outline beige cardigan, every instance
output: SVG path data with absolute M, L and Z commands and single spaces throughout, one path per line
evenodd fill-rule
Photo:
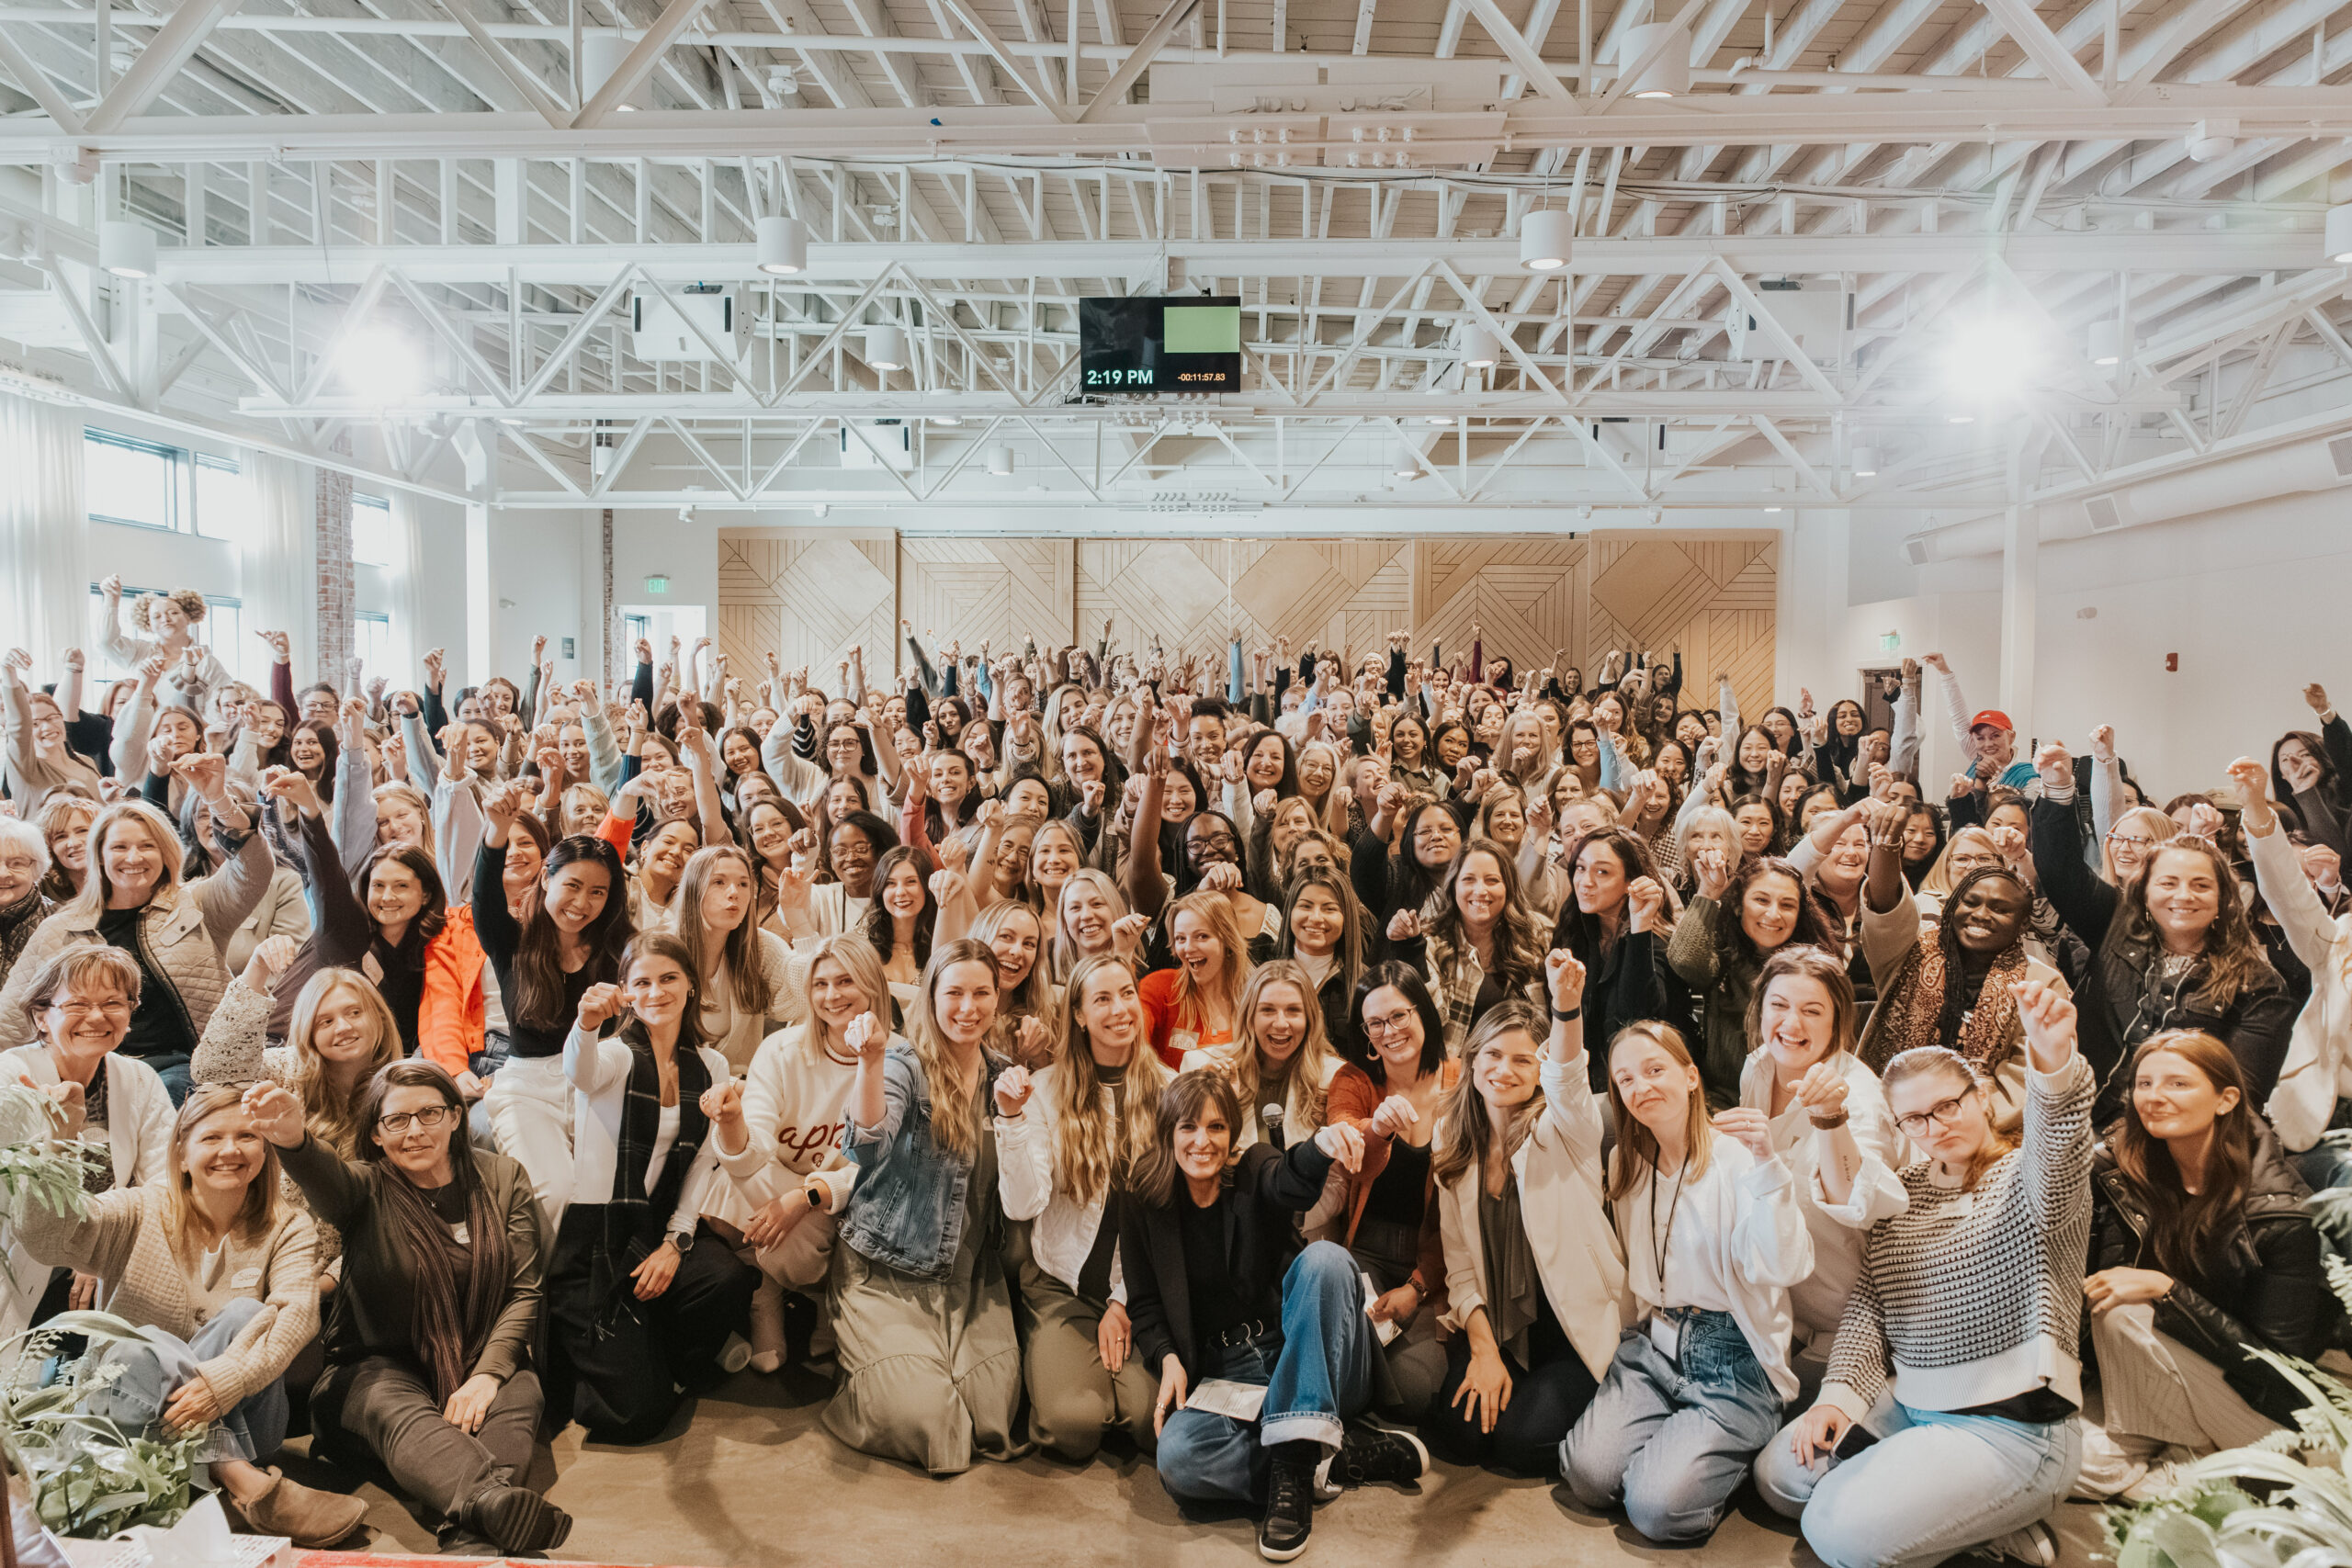
M 279 1205 L 276 1224 L 257 1244 L 227 1237 L 212 1267 L 197 1277 L 175 1252 L 169 1187 L 160 1184 L 95 1195 L 85 1218 L 59 1217 L 39 1202 L 28 1203 L 19 1228 L 26 1249 L 44 1263 L 72 1267 L 98 1276 L 103 1285 L 99 1308 L 140 1326 L 155 1326 L 188 1341 L 233 1299 L 258 1299 L 265 1308 L 240 1332 L 227 1352 L 198 1367 L 224 1411 L 278 1379 L 318 1331 L 319 1316 L 312 1224 L 307 1213 Z

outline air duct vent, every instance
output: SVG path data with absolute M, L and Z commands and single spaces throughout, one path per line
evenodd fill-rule
M 2327 443 L 2329 457 L 2335 474 L 2339 479 L 2352 479 L 2352 435 L 2336 437 Z
M 2110 495 L 2089 497 L 2083 504 L 2091 528 L 2095 531 L 2109 530 L 2121 525 L 2124 520 L 2122 510 L 2115 497 Z

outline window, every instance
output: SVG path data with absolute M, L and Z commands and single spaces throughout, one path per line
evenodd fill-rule
M 352 558 L 356 564 L 389 569 L 397 565 L 391 511 L 387 498 L 355 493 L 352 498 Z
M 651 640 L 651 620 L 650 615 L 625 614 L 623 617 L 627 645 L 622 662 L 625 668 L 631 671 L 635 669 L 635 644 L 640 640 Z
M 93 521 L 199 535 L 217 539 L 235 538 L 247 513 L 244 479 L 237 462 L 117 433 L 85 428 L 85 489 L 88 514 Z
M 372 678 L 379 675 L 396 678 L 391 669 L 391 626 L 389 614 L 360 613 L 355 618 L 354 652 L 363 660 L 366 675 Z

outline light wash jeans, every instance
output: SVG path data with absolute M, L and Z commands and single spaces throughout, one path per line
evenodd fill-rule
M 2081 1462 L 2081 1430 L 2073 1419 L 2041 1426 L 1990 1416 L 1917 1410 L 1883 1399 L 1872 1413 L 1871 1427 L 1887 1435 L 1849 1460 L 1818 1456 L 1810 1465 L 1799 1464 L 1787 1429 L 1774 1438 L 1755 1466 L 1758 1491 L 1775 1510 L 1801 1520 L 1804 1539 L 1826 1568 L 1926 1568 L 1986 1541 L 2045 1518 L 2068 1496 Z
M 1644 1325 L 1626 1328 L 1601 1386 L 1560 1446 L 1561 1472 L 1578 1502 L 1598 1512 L 1621 1502 L 1633 1527 L 1653 1541 L 1701 1541 L 1713 1532 L 1758 1450 L 1771 1439 L 1781 1422 L 1781 1399 L 1730 1314 L 1685 1310 L 1674 1314 L 1680 1326 L 1678 1356 L 1669 1359 Z
M 1329 1241 L 1311 1244 L 1294 1261 L 1283 1279 L 1280 1334 L 1210 1353 L 1200 1374 L 1268 1387 L 1257 1423 L 1188 1409 L 1170 1412 L 1159 1440 L 1156 1463 L 1167 1490 L 1181 1500 L 1250 1502 L 1263 1498 L 1271 1468 L 1268 1445 L 1306 1439 L 1337 1450 L 1347 1421 L 1363 1413 L 1371 1404 L 1373 1337 L 1355 1261 L 1344 1248 Z
M 260 1301 L 238 1298 L 230 1303 L 189 1342 L 153 1327 L 146 1328 L 141 1341 L 119 1341 L 102 1348 L 98 1365 L 121 1367 L 112 1385 L 85 1396 L 82 1404 L 89 1414 L 112 1420 L 127 1435 L 141 1435 L 159 1422 L 170 1394 L 197 1373 L 201 1363 L 225 1353 L 244 1326 L 265 1308 Z M 198 1461 L 263 1460 L 283 1445 L 288 1420 L 288 1405 L 282 1375 L 212 1422 Z

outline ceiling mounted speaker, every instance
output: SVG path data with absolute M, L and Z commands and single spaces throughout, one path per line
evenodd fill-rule
M 1567 266 L 1573 250 L 1574 219 L 1569 211 L 1555 209 L 1541 209 L 1528 212 L 1521 220 L 1520 233 L 1521 266 L 1527 270 L 1544 273 Z

